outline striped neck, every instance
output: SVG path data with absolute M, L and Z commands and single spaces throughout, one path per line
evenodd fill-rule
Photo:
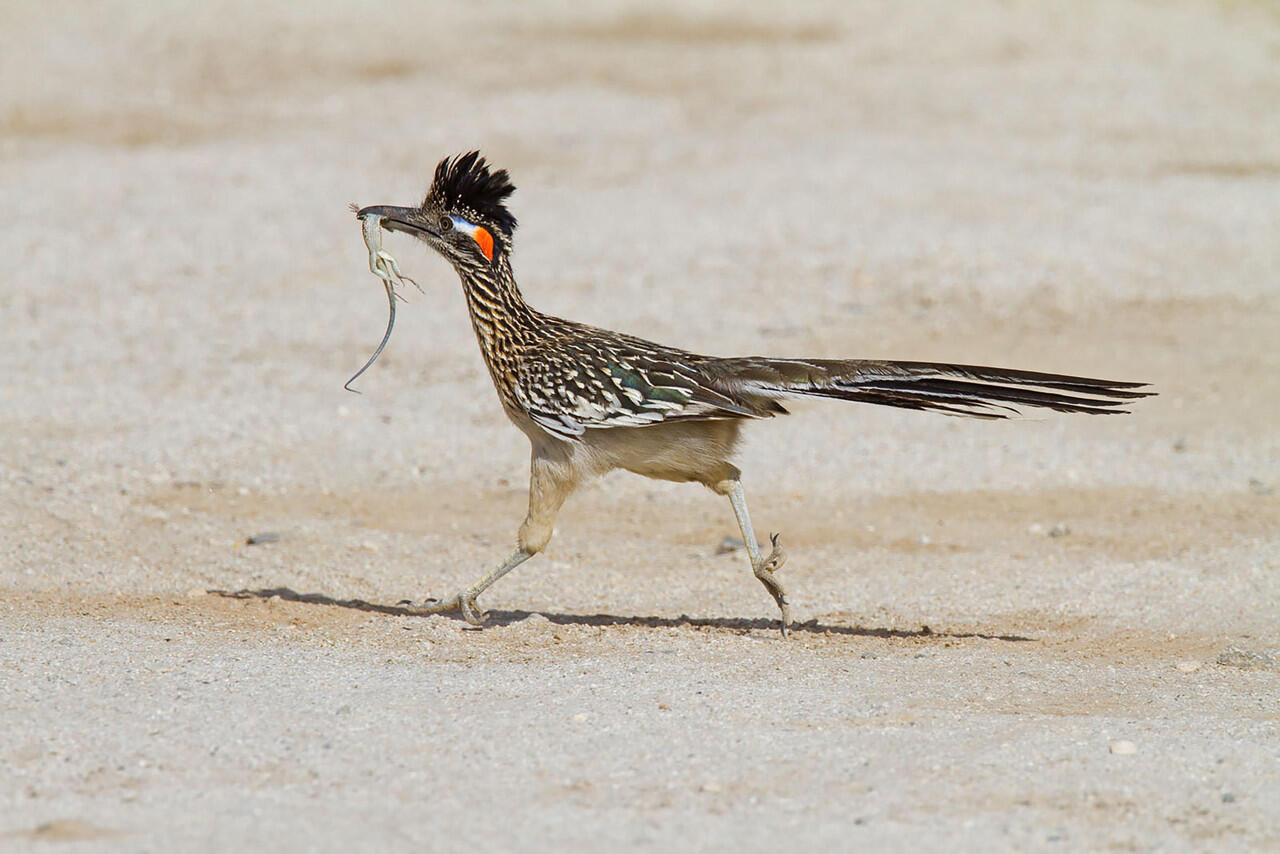
M 472 323 L 487 362 L 492 363 L 494 356 L 508 349 L 508 345 L 525 337 L 522 332 L 536 327 L 537 312 L 525 302 L 512 273 L 509 258 L 503 256 L 496 267 L 457 267 Z

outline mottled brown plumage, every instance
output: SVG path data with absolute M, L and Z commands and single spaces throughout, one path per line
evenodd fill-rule
M 756 575 L 779 605 L 784 634 L 791 621 L 786 592 L 774 573 L 786 560 L 775 535 L 770 555 L 759 553 L 736 467 L 730 462 L 742 422 L 787 414 L 781 400 L 788 397 L 823 397 L 990 419 L 1010 417 L 1020 405 L 1089 414 L 1123 413 L 1122 404 L 1148 395 L 1142 384 L 995 368 L 933 363 L 755 357 L 721 358 L 696 354 L 544 314 L 525 303 L 512 273 L 509 254 L 516 221 L 504 205 L 513 188 L 505 170 L 491 170 L 476 151 L 440 162 L 430 191 L 418 208 L 379 206 L 360 209 L 358 217 L 380 216 L 383 227 L 412 234 L 440 252 L 458 271 L 482 354 L 507 416 L 531 439 L 532 455 L 529 512 L 519 531 L 517 549 L 506 562 L 471 587 L 445 600 L 414 607 L 425 613 L 459 610 L 468 621 L 480 623 L 474 599 L 497 579 L 547 545 L 558 508 L 581 481 L 617 468 L 664 480 L 701 483 L 731 500 Z

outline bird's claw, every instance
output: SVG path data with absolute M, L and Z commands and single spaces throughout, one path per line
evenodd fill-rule
M 472 626 L 482 626 L 487 618 L 487 612 L 477 609 L 474 595 L 460 594 L 459 599 L 460 610 L 464 619 Z
M 787 558 L 786 554 L 779 542 L 780 534 L 774 533 L 770 535 L 770 541 L 773 547 L 770 553 L 762 558 L 760 569 L 765 572 L 772 573 L 781 569 L 786 562 Z
M 415 615 L 426 615 L 458 612 L 468 624 L 475 626 L 483 625 L 487 617 L 487 612 L 478 609 L 476 603 L 476 594 L 464 591 L 441 600 L 434 599 L 423 602 L 415 602 L 411 600 L 400 600 L 398 606 Z
M 792 621 L 790 607 L 785 589 L 780 581 L 773 575 L 786 563 L 786 554 L 779 542 L 779 534 L 770 534 L 770 540 L 773 547 L 771 552 L 760 559 L 759 563 L 753 566 L 754 573 L 773 597 L 780 610 L 781 632 L 784 637 L 788 635 Z

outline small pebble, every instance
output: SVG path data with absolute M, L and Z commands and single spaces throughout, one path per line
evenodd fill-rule
M 278 542 L 280 538 L 280 534 L 273 532 L 262 532 L 249 536 L 245 541 L 246 545 L 255 545 Z
M 1110 743 L 1110 753 L 1117 755 L 1131 755 L 1136 754 L 1137 750 L 1136 746 L 1132 741 L 1126 740 L 1119 740 Z
M 1069 527 L 1062 523 L 1058 523 L 1048 530 L 1047 535 L 1052 538 L 1067 536 L 1071 533 Z
M 1183 673 L 1190 673 L 1200 669 L 1201 665 L 1200 662 L 1193 660 L 1183 660 L 1176 663 L 1175 666 L 1177 670 Z
M 1222 803 L 1234 803 L 1237 797 L 1232 793 L 1228 792 L 1222 794 L 1221 799 Z

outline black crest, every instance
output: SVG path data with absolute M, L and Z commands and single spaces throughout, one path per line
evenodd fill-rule
M 517 224 L 516 218 L 506 208 L 504 200 L 515 190 L 505 169 L 491 171 L 485 159 L 476 150 L 450 158 L 445 158 L 438 165 L 424 205 L 435 204 L 444 210 L 462 213 L 469 211 L 476 217 L 496 225 L 509 240 Z

